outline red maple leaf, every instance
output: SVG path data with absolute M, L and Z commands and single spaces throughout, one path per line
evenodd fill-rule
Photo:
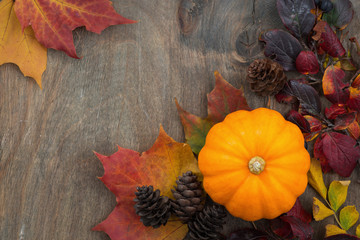
M 135 213 L 134 202 L 136 187 L 146 185 L 152 185 L 155 189 L 159 189 L 162 195 L 173 198 L 171 190 L 176 183 L 176 178 L 186 171 L 191 171 L 199 175 L 197 163 L 190 148 L 187 144 L 176 142 L 161 128 L 158 138 L 152 147 L 147 151 L 141 154 L 135 151 L 119 147 L 118 151 L 110 156 L 106 156 L 96 153 L 104 167 L 104 175 L 100 179 L 116 196 L 117 205 L 108 218 L 93 228 L 93 230 L 106 232 L 112 240 L 136 240 L 140 239 L 153 240 L 167 239 L 178 240 L 183 239 L 188 230 L 187 225 L 180 222 L 179 219 L 170 219 L 165 226 L 155 229 L 151 227 L 145 227 L 140 221 L 140 217 Z
M 242 88 L 238 89 L 235 88 L 222 77 L 219 72 L 215 71 L 215 88 L 207 95 L 208 103 L 208 116 L 205 118 L 201 118 L 182 109 L 176 99 L 176 103 L 183 127 L 184 127 L 186 141 L 191 147 L 194 153 L 198 154 L 205 143 L 206 136 L 211 127 L 216 123 L 223 121 L 226 116 L 230 113 L 239 110 L 252 110 L 248 105 Z
M 23 29 L 30 25 L 33 29 L 37 40 L 45 47 L 63 51 L 71 57 L 78 58 L 74 45 L 72 32 L 76 27 L 85 26 L 88 31 L 99 33 L 106 28 L 112 25 L 134 23 L 135 21 L 124 18 L 115 11 L 110 0 L 61 0 L 16 0 L 14 9 Z

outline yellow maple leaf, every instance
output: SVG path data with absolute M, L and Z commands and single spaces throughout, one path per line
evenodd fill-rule
M 24 29 L 23 31 L 14 11 L 14 0 L 2 0 L 0 3 L 0 65 L 7 63 L 13 63 L 19 66 L 20 69 L 24 75 L 34 78 L 41 88 L 41 77 L 46 68 L 47 60 L 47 49 L 40 44 L 36 39 L 33 31 L 30 26 Z

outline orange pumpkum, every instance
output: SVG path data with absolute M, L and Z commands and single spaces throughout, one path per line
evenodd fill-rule
M 200 170 L 204 177 L 203 183 L 205 190 L 215 202 L 224 205 L 232 215 L 248 221 L 255 221 L 263 218 L 272 219 L 290 210 L 298 197 L 304 192 L 307 185 L 307 172 L 310 166 L 310 157 L 304 146 L 304 138 L 299 128 L 291 122 L 285 120 L 281 114 L 273 110 L 263 108 L 259 108 L 252 111 L 239 110 L 228 115 L 223 122 L 217 124 L 211 128 L 206 138 L 206 142 L 198 157 Z

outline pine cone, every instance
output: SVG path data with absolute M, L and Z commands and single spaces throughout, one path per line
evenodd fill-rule
M 197 239 L 208 240 L 216 240 L 223 239 L 223 236 L 219 233 L 222 229 L 225 222 L 226 213 L 224 206 L 214 203 L 205 207 L 202 211 L 197 213 L 195 217 L 194 221 L 188 223 L 189 230 L 187 236 L 188 239 L 197 240 Z
M 250 84 L 252 91 L 261 96 L 275 95 L 277 93 L 282 89 L 287 81 L 287 78 L 285 74 L 281 65 L 280 64 L 269 59 L 258 59 L 253 62 L 249 65 L 247 79 Z
M 165 196 L 160 196 L 160 190 L 153 191 L 153 186 L 147 186 L 137 187 L 137 192 L 135 192 L 136 198 L 133 200 L 136 202 L 135 206 L 136 214 L 141 217 L 141 222 L 146 226 L 152 226 L 153 228 L 157 228 L 161 226 L 166 224 L 171 214 L 171 208 L 170 199 Z
M 197 211 L 201 211 L 203 209 L 203 205 L 201 203 L 202 192 L 203 192 L 201 184 L 202 183 L 197 180 L 197 176 L 190 171 L 188 171 L 178 178 L 180 179 L 176 181 L 177 185 L 174 190 L 172 190 L 173 195 L 176 201 L 172 201 L 172 209 L 175 215 L 179 217 L 181 221 L 185 223 L 189 221 Z

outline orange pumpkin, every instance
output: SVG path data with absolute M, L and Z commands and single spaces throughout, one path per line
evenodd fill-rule
M 232 215 L 248 221 L 254 221 L 263 218 L 272 219 L 290 210 L 298 197 L 304 192 L 308 182 L 307 175 L 310 165 L 310 157 L 304 146 L 304 138 L 299 128 L 294 124 L 285 120 L 281 114 L 276 111 L 264 108 L 259 108 L 252 111 L 239 110 L 228 115 L 223 122 L 217 124 L 211 128 L 206 138 L 206 142 L 198 157 L 200 170 L 204 177 L 203 182 L 205 190 L 215 202 L 224 205 Z

